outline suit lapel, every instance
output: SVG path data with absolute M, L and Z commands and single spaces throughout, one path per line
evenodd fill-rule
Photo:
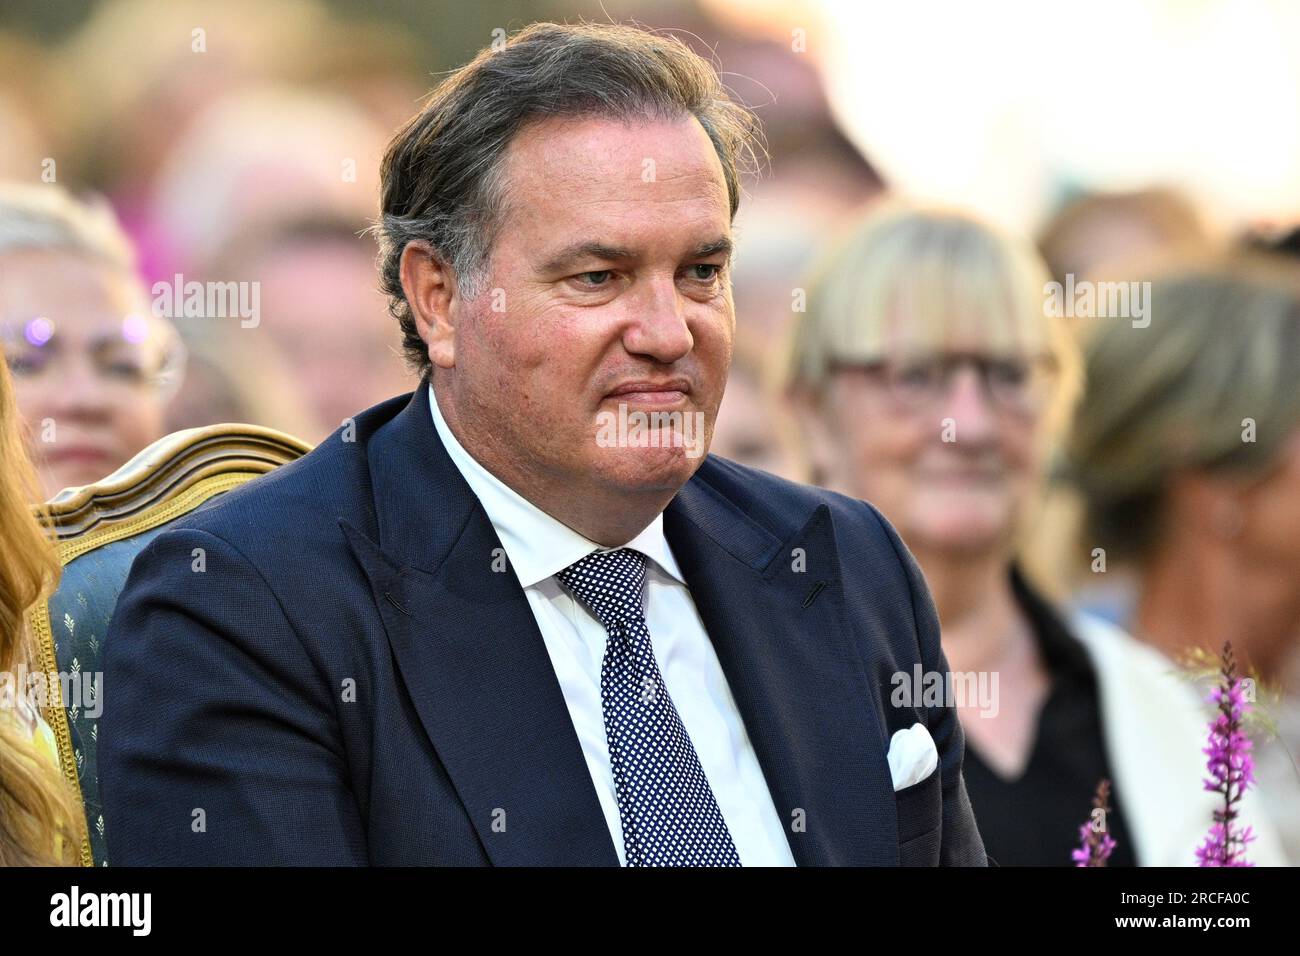
M 487 517 L 439 441 L 431 419 L 426 388 L 421 385 L 404 411 L 372 437 L 368 450 L 380 540 L 376 542 L 344 522 L 352 548 L 369 577 L 399 670 L 426 733 L 468 812 L 489 858 L 496 864 L 618 865 L 618 858 L 545 644 L 515 574 L 493 561 L 502 547 Z
M 553 666 L 523 590 L 511 570 L 493 570 L 501 545 L 489 519 L 436 436 L 423 383 L 403 410 L 362 445 L 369 460 L 378 541 L 341 519 L 340 523 L 370 581 L 397 665 L 418 717 L 494 864 L 618 865 L 617 855 Z M 796 861 L 801 865 L 898 863 L 895 809 L 879 695 L 845 629 L 842 585 L 830 512 L 818 507 L 801 530 L 782 542 L 696 475 L 666 509 L 664 529 L 719 659 L 764 773 Z
M 895 806 L 879 692 L 868 676 L 845 628 L 842 586 L 830 513 L 824 505 L 815 510 L 803 528 L 783 543 L 696 477 L 679 494 L 665 514 L 665 532 L 720 661 L 765 776 L 793 854 L 799 865 L 896 865 L 898 858 Z

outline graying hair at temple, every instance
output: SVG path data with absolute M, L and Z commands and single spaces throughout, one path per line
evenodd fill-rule
M 731 99 L 714 68 L 675 37 L 620 25 L 539 23 L 514 35 L 499 49 L 486 48 L 434 90 L 424 108 L 399 131 L 389 145 L 381 169 L 381 216 L 373 230 L 379 238 L 381 286 L 404 335 L 403 346 L 408 364 L 425 375 L 431 370 L 426 348 L 415 327 L 399 280 L 402 251 L 410 241 L 427 241 L 454 274 L 459 294 L 471 300 L 484 292 L 489 256 L 509 198 L 502 162 L 511 141 L 529 120 L 555 116 L 607 116 L 618 119 L 695 117 L 708 134 L 722 164 L 733 218 L 739 205 L 741 175 L 756 170 L 762 141 L 757 121 L 747 109 Z

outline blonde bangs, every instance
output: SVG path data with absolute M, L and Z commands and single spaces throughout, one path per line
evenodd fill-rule
M 973 352 L 1010 357 L 1052 356 L 1060 369 L 1070 364 L 1071 339 L 1059 320 L 1045 310 L 1044 288 L 1049 275 L 1032 248 L 959 213 L 892 205 L 874 212 L 819 265 L 809 289 L 808 310 L 795 330 L 789 374 L 796 380 L 818 390 L 832 364 L 866 362 L 937 352 Z

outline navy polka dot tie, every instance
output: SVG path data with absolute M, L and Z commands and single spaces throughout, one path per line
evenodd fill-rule
M 646 557 L 632 549 L 593 553 L 558 573 L 559 580 L 599 619 L 609 633 L 600 676 L 603 713 L 628 866 L 740 866 L 739 857 L 689 736 L 670 697 L 657 664 L 643 608 Z

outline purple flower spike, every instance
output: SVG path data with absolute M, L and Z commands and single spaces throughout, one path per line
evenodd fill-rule
M 1243 730 L 1243 719 L 1252 706 L 1245 698 L 1243 680 L 1237 677 L 1235 661 L 1229 641 L 1224 645 L 1220 682 L 1210 693 L 1210 701 L 1217 706 L 1216 716 L 1209 726 L 1208 746 L 1202 750 L 1207 756 L 1208 777 L 1204 784 L 1204 789 L 1223 795 L 1223 808 L 1214 810 L 1214 822 L 1196 854 L 1199 867 L 1245 867 L 1254 866 L 1245 857 L 1245 846 L 1256 838 L 1251 827 L 1240 828 L 1236 823 L 1242 794 L 1256 781 L 1253 773 L 1252 742 Z
M 1105 867 L 1116 843 L 1105 828 L 1110 809 L 1108 804 L 1110 785 L 1109 780 L 1103 779 L 1099 783 L 1093 802 L 1094 812 L 1091 819 L 1080 826 L 1079 830 L 1081 846 L 1072 852 L 1072 859 L 1076 867 Z

